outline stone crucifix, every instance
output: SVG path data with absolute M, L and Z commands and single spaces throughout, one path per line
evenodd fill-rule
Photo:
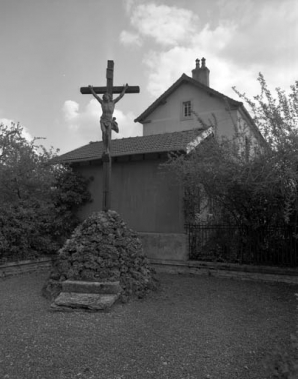
M 111 131 L 119 132 L 118 126 L 116 119 L 113 115 L 115 104 L 123 97 L 125 93 L 139 93 L 140 89 L 139 86 L 128 86 L 127 83 L 124 87 L 118 86 L 113 86 L 114 61 L 108 59 L 106 73 L 107 85 L 104 87 L 94 87 L 89 85 L 88 87 L 81 87 L 79 91 L 83 94 L 92 94 L 102 106 L 102 115 L 100 119 L 100 123 L 102 132 L 102 136 L 104 147 L 104 151 L 102 155 L 103 169 L 103 210 L 108 211 L 111 207 L 111 153 L 110 149 L 111 141 Z M 113 100 L 113 94 L 117 94 L 121 94 Z M 104 94 L 102 99 L 96 94 Z

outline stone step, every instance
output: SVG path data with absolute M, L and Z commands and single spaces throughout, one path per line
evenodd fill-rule
M 121 293 L 122 289 L 120 285 L 119 281 L 115 282 L 95 282 L 79 281 L 67 280 L 62 283 L 62 292 L 82 293 L 87 294 L 117 294 Z
M 66 292 L 61 292 L 51 305 L 51 309 L 58 311 L 69 310 L 67 311 L 74 310 L 104 311 L 109 310 L 114 303 L 118 298 L 120 294 L 104 294 L 88 293 Z

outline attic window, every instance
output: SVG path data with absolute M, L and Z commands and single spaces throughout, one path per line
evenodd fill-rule
M 191 115 L 191 101 L 185 101 L 187 102 L 183 102 L 183 117 L 190 117 Z
M 181 117 L 182 121 L 184 119 L 188 119 L 192 118 L 192 103 L 189 99 L 189 101 L 186 101 L 182 102 Z

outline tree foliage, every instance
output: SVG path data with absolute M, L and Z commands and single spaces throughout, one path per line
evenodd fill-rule
M 28 142 L 23 136 L 23 128 L 18 124 L 13 124 L 9 127 L 2 124 L 0 128 L 0 258 L 6 257 L 11 260 L 12 256 L 25 258 L 42 254 L 54 253 L 78 223 L 75 211 L 84 203 L 90 200 L 90 195 L 87 189 L 88 182 L 84 178 L 72 171 L 70 167 L 54 162 L 58 151 L 46 150 L 43 146 L 36 143 L 38 138 Z
M 206 214 L 210 214 L 214 222 L 227 222 L 242 225 L 249 225 L 255 228 L 262 225 L 276 225 L 282 221 L 288 223 L 296 221 L 297 208 L 298 162 L 298 132 L 297 128 L 298 114 L 298 81 L 292 87 L 289 95 L 278 88 L 275 96 L 271 93 L 261 73 L 258 78 L 262 92 L 251 100 L 244 94 L 237 93 L 244 101 L 250 112 L 255 123 L 261 132 L 265 142 L 261 148 L 246 154 L 239 147 L 240 140 L 245 138 L 246 132 L 245 128 L 237 132 L 233 138 L 207 138 L 188 154 L 172 156 L 166 165 L 169 169 L 173 170 L 185 187 L 186 201 L 186 221 L 200 221 L 200 215 L 206 220 Z M 198 121 L 201 127 L 209 127 L 198 116 Z

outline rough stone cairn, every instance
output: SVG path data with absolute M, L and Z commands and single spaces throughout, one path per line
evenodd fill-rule
M 133 230 L 129 229 L 117 213 L 117 212 L 109 210 L 108 212 L 98 212 L 94 213 L 75 229 L 71 236 L 59 251 L 58 255 L 53 264 L 51 273 L 43 289 L 43 294 L 47 297 L 53 299 L 58 296 L 62 289 L 62 284 L 70 281 L 93 282 L 119 282 L 121 289 L 120 298 L 124 303 L 131 297 L 143 298 L 149 292 L 156 289 L 158 285 L 157 281 L 154 277 L 154 271 L 150 268 L 148 259 L 144 255 L 141 242 L 137 235 Z

